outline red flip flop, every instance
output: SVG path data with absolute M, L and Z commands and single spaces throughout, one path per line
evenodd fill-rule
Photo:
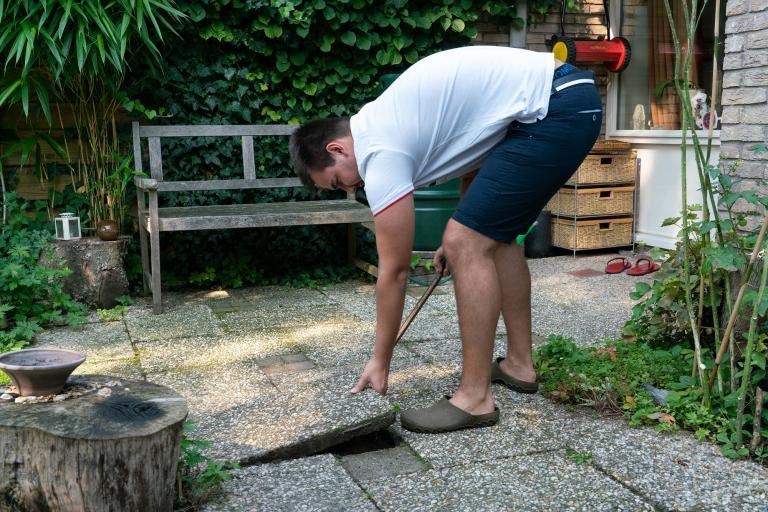
M 632 266 L 626 258 L 622 257 L 617 257 L 608 261 L 605 268 L 605 273 L 610 274 L 617 274 L 622 272 Z
M 627 271 L 627 275 L 638 276 L 642 276 L 656 271 L 660 269 L 660 264 L 656 263 L 645 257 L 642 257 L 638 259 L 633 267 Z

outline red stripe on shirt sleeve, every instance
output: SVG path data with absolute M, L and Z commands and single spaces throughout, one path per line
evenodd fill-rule
M 410 191 L 401 196 L 382 209 L 372 215 L 375 216 L 373 217 L 377 216 L 385 211 L 389 208 L 391 207 L 401 200 L 413 194 L 413 190 L 410 190 Z

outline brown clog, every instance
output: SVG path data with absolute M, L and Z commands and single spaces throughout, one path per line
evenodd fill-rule
M 528 394 L 532 394 L 537 392 L 539 385 L 537 381 L 532 382 L 519 380 L 505 373 L 500 367 L 500 362 L 505 358 L 499 357 L 492 365 L 491 382 L 496 383 L 500 383 L 517 392 Z
M 400 417 L 403 428 L 412 431 L 422 433 L 442 433 L 471 428 L 476 428 L 492 426 L 498 422 L 500 413 L 498 407 L 494 407 L 494 412 L 478 415 L 472 415 L 455 406 L 449 402 L 450 397 L 446 396 L 434 404 L 426 408 L 410 409 L 402 412 Z

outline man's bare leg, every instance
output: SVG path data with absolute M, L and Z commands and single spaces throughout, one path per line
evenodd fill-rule
M 493 255 L 500 244 L 495 241 L 451 219 L 446 228 L 443 240 L 443 248 L 454 282 L 455 287 L 463 354 L 463 371 L 459 388 L 452 398 L 451 403 L 472 415 L 491 413 L 495 409 L 490 388 L 490 370 L 495 332 L 501 308 L 501 289 Z
M 530 273 L 524 256 L 522 247 L 516 244 L 500 244 L 494 255 L 496 270 L 500 283 L 502 298 L 501 309 L 507 332 L 507 355 L 500 365 L 504 372 L 522 381 L 533 382 L 537 379 L 532 359 L 531 314 L 531 286 Z

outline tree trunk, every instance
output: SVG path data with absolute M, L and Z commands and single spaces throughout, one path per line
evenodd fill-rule
M 169 388 L 141 381 L 93 375 L 71 377 L 67 384 L 83 384 L 93 388 L 81 396 L 58 402 L 0 404 L 0 509 L 15 511 L 131 511 L 171 511 L 174 499 L 174 487 L 183 422 L 188 412 L 185 400 Z

